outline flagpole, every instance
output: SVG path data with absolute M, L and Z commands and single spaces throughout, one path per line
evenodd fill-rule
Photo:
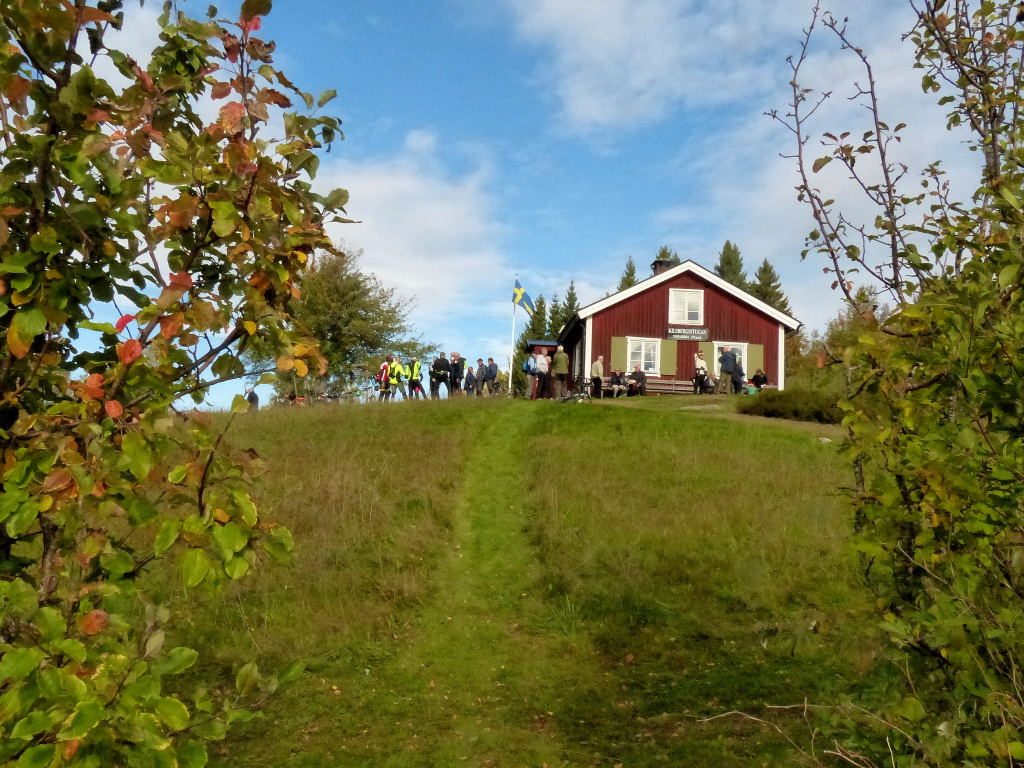
M 513 393 L 512 376 L 512 372 L 514 361 L 515 343 L 516 335 L 515 337 L 516 318 L 515 314 L 516 304 L 514 299 L 512 313 L 512 330 L 509 361 L 508 364 L 508 397 L 512 399 Z M 518 276 L 516 273 L 515 280 L 518 281 Z

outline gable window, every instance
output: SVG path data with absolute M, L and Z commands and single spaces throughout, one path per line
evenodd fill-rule
M 649 375 L 660 375 L 660 354 L 661 340 L 627 337 L 627 351 L 628 369 L 626 373 L 632 372 L 636 366 L 640 365 L 640 370 Z
M 669 314 L 668 323 L 676 325 L 703 325 L 703 305 L 704 291 L 697 289 L 669 289 Z

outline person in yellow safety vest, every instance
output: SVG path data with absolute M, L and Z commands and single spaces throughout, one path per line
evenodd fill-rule
M 409 399 L 405 388 L 404 381 L 406 374 L 405 367 L 397 357 L 390 362 L 388 374 L 389 378 L 389 395 L 388 399 L 394 399 L 394 394 L 396 389 L 401 392 L 404 400 Z
M 406 368 L 409 381 L 409 395 L 411 399 L 416 399 L 418 393 L 421 398 L 425 400 L 427 397 L 423 387 L 421 376 L 421 362 L 414 357 L 411 362 L 411 367 L 407 365 Z

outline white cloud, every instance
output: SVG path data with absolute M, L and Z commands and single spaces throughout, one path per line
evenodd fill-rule
M 809 0 L 778 0 L 770 4 L 737 0 L 506 0 L 521 39 L 548 52 L 551 62 L 538 68 L 537 79 L 551 88 L 558 100 L 567 129 L 584 134 L 632 127 L 658 121 L 679 105 L 694 108 L 728 104 L 770 90 L 785 74 L 773 55 L 781 41 L 796 40 L 801 20 L 808 18 Z M 836 4 L 852 6 L 852 0 Z M 863 10 L 870 3 L 857 4 Z
M 796 200 L 795 161 L 778 156 L 794 152 L 792 135 L 762 115 L 763 106 L 747 103 L 719 133 L 683 149 L 671 168 L 693 180 L 697 193 L 682 201 L 670 201 L 651 216 L 652 225 L 681 254 L 712 267 L 726 238 L 739 245 L 749 277 L 765 258 L 771 261 L 779 273 L 796 317 L 812 328 L 821 328 L 838 310 L 840 298 L 828 288 L 834 278 L 822 274 L 823 258 L 812 254 L 800 261 L 805 235 L 813 226 L 809 210 Z M 902 4 L 893 7 L 861 8 L 851 20 L 853 40 L 868 52 L 879 89 L 883 118 L 891 124 L 906 122 L 902 143 L 892 146 L 893 159 L 909 166 L 903 188 L 909 195 L 921 191 L 919 170 L 941 157 L 955 189 L 969 194 L 977 177 L 977 157 L 963 146 L 963 134 L 947 132 L 944 110 L 935 104 L 937 96 L 920 92 L 920 71 L 914 69 L 910 43 L 900 43 L 900 34 L 913 23 Z M 849 130 L 854 137 L 869 129 L 867 111 L 847 98 L 855 92 L 853 81 L 865 82 L 863 70 L 851 53 L 839 51 L 828 31 L 821 31 L 801 74 L 802 81 L 820 90 L 833 90 L 833 96 L 809 126 L 813 133 Z M 870 225 L 876 213 L 837 162 L 812 177 L 812 183 L 827 191 L 853 219 Z M 781 82 L 772 93 L 773 105 L 783 109 L 789 95 Z M 827 152 L 815 138 L 806 145 L 809 161 Z M 861 161 L 861 167 L 871 168 L 873 154 Z
M 317 186 L 349 188 L 352 195 L 347 212 L 361 223 L 335 226 L 331 235 L 352 247 L 364 250 L 361 265 L 414 304 L 410 317 L 425 339 L 474 354 L 492 354 L 497 358 L 501 350 L 476 350 L 477 336 L 467 337 L 475 322 L 492 321 L 497 310 L 487 303 L 493 296 L 511 292 L 511 273 L 500 247 L 503 231 L 495 210 L 493 169 L 474 150 L 471 168 L 462 174 L 450 172 L 439 152 L 437 135 L 429 131 L 415 130 L 408 133 L 403 147 L 397 156 L 359 161 L 336 161 L 322 165 Z

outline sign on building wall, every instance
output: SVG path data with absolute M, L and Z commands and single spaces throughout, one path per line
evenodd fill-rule
M 668 337 L 672 339 L 692 341 L 707 341 L 710 339 L 709 328 L 705 328 L 689 326 L 668 326 Z

